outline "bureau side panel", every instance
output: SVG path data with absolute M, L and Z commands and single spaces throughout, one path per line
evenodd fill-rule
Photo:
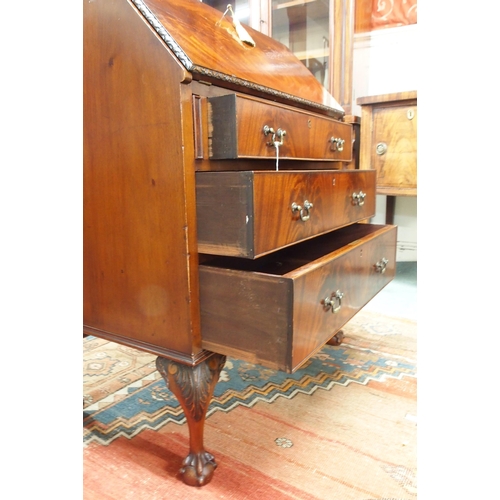
M 192 137 L 183 141 L 183 117 L 181 110 L 181 82 L 189 76 L 171 56 L 169 51 L 129 2 L 125 0 L 97 0 L 84 3 L 84 323 L 86 330 L 101 336 L 112 336 L 122 343 L 144 347 L 159 353 L 175 352 L 189 357 L 200 351 L 196 262 L 196 243 L 192 236 L 195 220 L 194 195 L 194 175 L 184 163 L 183 150 L 193 158 Z

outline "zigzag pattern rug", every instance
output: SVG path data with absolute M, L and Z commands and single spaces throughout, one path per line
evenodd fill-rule
M 301 369 L 292 375 L 234 359 L 228 358 L 216 388 L 207 416 L 217 411 L 228 412 L 239 405 L 250 407 L 261 401 L 271 403 L 278 398 L 292 398 L 298 393 L 311 394 L 319 389 L 330 390 L 336 386 L 346 386 L 352 383 L 365 385 L 372 380 L 381 382 L 389 378 L 400 379 L 404 376 L 416 376 L 416 360 L 399 352 L 384 352 L 384 336 L 399 335 L 404 323 L 396 323 L 365 314 L 350 322 L 344 329 L 347 341 L 339 347 L 326 346 Z M 181 424 L 185 422 L 184 414 L 177 400 L 156 370 L 155 363 L 156 356 L 94 337 L 85 337 L 84 344 L 84 446 L 94 441 L 106 446 L 120 436 L 131 438 L 146 429 L 156 430 L 171 422 Z M 373 338 L 381 339 L 375 344 Z

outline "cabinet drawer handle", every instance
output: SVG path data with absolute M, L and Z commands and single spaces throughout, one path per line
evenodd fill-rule
M 376 151 L 377 155 L 384 155 L 387 151 L 388 147 L 386 143 L 382 142 L 381 142 L 376 145 Z
M 344 295 L 344 293 L 339 290 L 336 290 L 338 291 L 331 293 L 330 297 L 326 297 L 323 302 L 326 310 L 327 310 L 331 308 L 331 312 L 335 314 L 336 313 L 341 309 L 342 305 L 342 299 Z
M 344 146 L 345 140 L 341 139 L 342 138 L 331 137 L 330 141 L 332 145 L 332 150 L 335 151 L 342 152 Z
M 310 201 L 306 200 L 304 202 L 304 207 L 301 206 L 294 202 L 291 204 L 292 213 L 294 213 L 298 211 L 300 215 L 300 220 L 305 221 L 309 220 L 310 216 L 310 209 L 313 208 L 313 203 L 309 202 Z
M 365 193 L 361 191 L 358 193 L 353 193 L 352 196 L 352 204 L 355 205 L 359 206 L 363 206 L 365 202 L 366 193 Z
M 375 271 L 381 274 L 385 273 L 388 262 L 389 262 L 388 259 L 384 258 L 383 258 L 375 264 L 374 265 Z
M 265 136 L 272 135 L 272 139 L 266 144 L 270 146 L 278 147 L 283 145 L 284 136 L 286 135 L 286 130 L 282 130 L 281 128 L 278 128 L 276 132 L 272 127 L 265 125 L 263 128 L 263 132 Z

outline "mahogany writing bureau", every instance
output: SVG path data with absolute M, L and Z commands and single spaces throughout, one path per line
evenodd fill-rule
M 181 470 L 185 483 L 200 486 L 210 481 L 216 464 L 212 455 L 203 448 L 203 429 L 207 408 L 227 355 L 292 373 L 335 336 L 345 323 L 394 277 L 395 267 L 396 227 L 358 223 L 375 213 L 375 170 L 340 170 L 341 163 L 352 161 L 352 126 L 343 121 L 344 111 L 295 56 L 276 41 L 248 28 L 244 34 L 234 19 L 196 0 L 85 0 L 84 5 L 84 332 L 156 354 L 158 369 L 184 409 L 190 432 L 190 449 Z

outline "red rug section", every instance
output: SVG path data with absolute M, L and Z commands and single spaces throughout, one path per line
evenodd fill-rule
M 158 431 L 146 430 L 130 440 L 122 437 L 105 446 L 94 443 L 84 449 L 84 500 L 188 500 L 192 499 L 259 500 L 375 500 L 383 498 L 410 500 L 416 498 L 415 468 L 416 424 L 405 417 L 408 413 L 415 414 L 416 379 L 404 376 L 402 380 L 372 381 L 364 387 L 354 384 L 336 391 L 318 391 L 312 396 L 298 395 L 293 401 L 279 400 L 272 404 L 258 404 L 251 408 L 238 408 L 229 413 L 216 413 L 208 418 L 205 427 L 205 443 L 208 451 L 213 452 L 218 465 L 211 483 L 201 488 L 194 488 L 183 484 L 178 472 L 189 446 L 187 425 L 168 424 Z M 276 437 L 289 438 L 294 445 L 289 448 L 278 447 L 275 442 Z
M 288 500 L 295 498 L 306 500 L 313 500 L 317 498 L 280 481 L 273 480 L 268 476 L 218 451 L 216 459 L 218 466 L 211 483 L 203 488 L 194 488 L 183 484 L 178 475 L 178 470 L 188 448 L 188 437 L 176 432 L 166 434 L 147 430 L 130 440 L 120 437 L 108 446 L 90 445 L 85 451 L 84 486 L 84 500 L 112 500 L 133 498 L 137 500 L 205 498 L 226 498 L 256 500 L 270 499 L 277 500 Z M 175 488 L 171 487 L 175 480 Z

